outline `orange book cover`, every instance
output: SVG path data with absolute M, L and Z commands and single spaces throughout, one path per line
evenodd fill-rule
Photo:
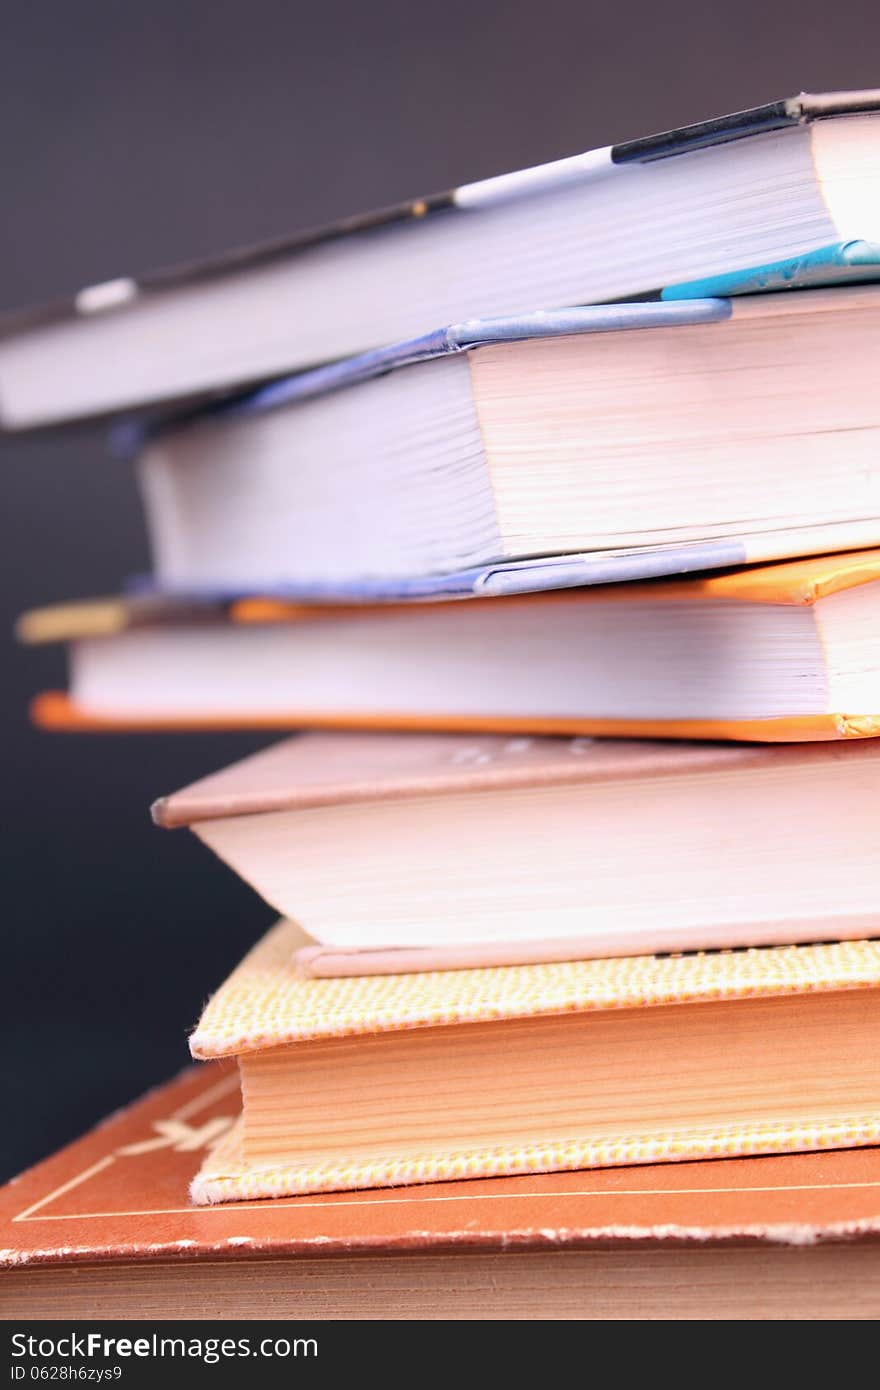
M 880 733 L 880 712 L 855 713 L 845 710 L 797 715 L 747 718 L 660 718 L 549 716 L 537 709 L 528 714 L 513 715 L 367 707 L 337 710 L 300 705 L 293 696 L 289 708 L 248 709 L 219 713 L 208 710 L 96 711 L 62 691 L 47 691 L 32 701 L 31 716 L 42 729 L 61 731 L 244 729 L 280 730 L 301 727 L 392 729 L 538 735 L 542 734 L 776 742 L 815 741 L 873 737 Z M 535 606 L 587 606 L 600 602 L 629 603 L 651 600 L 809 607 L 835 594 L 880 580 L 880 549 L 757 566 L 703 577 L 612 585 L 519 597 L 475 599 L 458 602 L 455 608 L 474 613 L 500 603 L 507 613 L 534 611 Z M 31 642 L 105 636 L 148 624 L 192 621 L 192 607 L 183 603 L 106 600 L 90 605 L 62 605 L 24 615 L 19 624 L 20 637 Z M 313 608 L 266 597 L 241 599 L 227 606 L 207 605 L 202 620 L 248 627 L 269 625 L 338 624 L 342 640 L 347 626 L 369 620 L 393 625 L 400 614 L 412 616 L 415 604 Z M 449 604 L 418 604 L 419 621 L 429 626 Z

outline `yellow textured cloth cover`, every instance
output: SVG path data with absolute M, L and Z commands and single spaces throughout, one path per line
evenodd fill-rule
M 380 976 L 308 978 L 298 972 L 293 958 L 303 939 L 296 924 L 282 920 L 256 945 L 208 1003 L 190 1044 L 193 1057 L 205 1059 L 257 1051 L 300 1041 L 410 1028 L 593 1010 L 850 989 L 880 986 L 880 941 L 864 940 L 821 945 L 772 947 L 665 957 L 645 956 Z
M 241 1121 L 211 1150 L 190 1187 L 191 1198 L 198 1205 L 257 1199 L 274 1199 L 318 1193 L 503 1177 L 607 1167 L 741 1157 L 874 1146 L 880 1143 L 880 1119 L 875 1115 L 856 1115 L 821 1124 L 768 1123 L 636 1139 L 619 1138 L 600 1142 L 554 1142 L 541 1145 L 437 1155 L 429 1153 L 403 1162 L 390 1157 L 365 1163 L 345 1162 L 308 1167 L 249 1164 L 243 1154 Z
M 637 957 L 400 975 L 317 979 L 300 976 L 293 959 L 303 937 L 295 924 L 282 921 L 255 947 L 209 1003 L 191 1042 L 193 1055 L 204 1058 L 247 1053 L 315 1039 L 549 1014 L 876 987 L 880 984 L 880 941 L 749 949 L 667 957 Z M 450 1151 L 441 1144 L 402 1156 L 393 1152 L 357 1156 L 331 1152 L 286 1165 L 244 1157 L 240 1125 L 209 1154 L 192 1185 L 192 1199 L 199 1204 L 598 1167 L 862 1146 L 880 1144 L 880 1099 L 869 1114 L 858 1103 L 820 1124 L 791 1115 L 748 1123 L 676 1126 L 671 1116 L 668 1132 L 628 1135 L 624 1126 L 610 1138 L 586 1139 L 549 1131 L 545 1140 Z

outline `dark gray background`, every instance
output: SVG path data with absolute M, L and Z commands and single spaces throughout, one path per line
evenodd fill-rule
M 146 6 L 99 0 L 14 5 L 6 1 L 0 33 L 0 134 L 4 209 L 0 225 L 0 307 L 9 308 L 110 277 L 201 255 L 466 181 L 807 90 L 879 85 L 877 3 L 690 4 L 484 3 L 294 3 L 290 0 L 153 0 Z M 150 799 L 261 745 L 258 738 L 208 736 L 119 738 L 37 735 L 24 716 L 30 694 L 65 680 L 60 652 L 16 650 L 3 636 L 4 954 L 3 1174 L 21 1168 L 187 1062 L 185 1039 L 203 1000 L 271 919 L 269 911 L 187 834 L 155 831 L 146 815 Z M 128 470 L 107 458 L 99 430 L 67 436 L 2 441 L 4 635 L 20 609 L 62 598 L 113 591 L 121 577 L 148 564 L 137 500 Z

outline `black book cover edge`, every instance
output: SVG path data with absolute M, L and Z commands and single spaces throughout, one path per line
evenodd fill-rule
M 801 95 L 612 146 L 609 154 L 614 165 L 641 162 L 675 156 L 692 150 L 827 117 L 880 110 L 880 89 Z M 144 274 L 132 282 L 136 293 L 161 293 L 269 263 L 308 250 L 323 243 L 452 210 L 456 207 L 456 188 L 445 192 L 343 219 L 301 233 Z M 62 299 L 0 315 L 0 339 L 79 315 L 77 293 Z

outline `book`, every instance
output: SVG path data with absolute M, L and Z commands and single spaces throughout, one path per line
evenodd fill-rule
M 863 737 L 880 733 L 880 563 L 880 550 L 866 550 L 691 578 L 447 603 L 312 608 L 272 598 L 199 605 L 134 596 L 36 609 L 20 618 L 17 632 L 24 642 L 68 641 L 71 696 L 47 691 L 31 707 L 40 727 L 62 729 L 359 727 L 641 737 L 674 737 L 779 741 Z
M 439 323 L 628 297 L 680 282 L 774 262 L 852 240 L 880 242 L 876 192 L 880 171 L 876 90 L 799 96 L 658 135 L 628 141 L 523 171 L 489 179 L 204 263 L 85 287 L 66 301 L 7 317 L 0 347 L 0 406 L 6 427 L 23 428 L 233 387 L 427 332 Z
M 303 927 L 312 971 L 352 956 L 354 973 L 391 969 L 399 951 L 403 970 L 475 964 L 570 959 L 876 936 L 880 905 L 876 866 L 880 741 L 774 746 L 421 735 L 308 733 L 279 743 L 156 803 L 153 817 L 164 827 L 186 826 L 281 914 Z
M 0 1190 L 0 1276 L 5 1316 L 10 1319 L 390 1319 L 866 1318 L 880 1314 L 880 1148 L 810 1154 L 446 1183 L 384 1191 L 193 1207 L 186 1190 L 209 1145 L 228 1132 L 239 1110 L 237 1071 L 220 1061 L 190 1068 Z
M 643 957 L 336 979 L 307 979 L 296 966 L 298 929 L 282 920 L 261 940 L 209 1001 L 189 1042 L 194 1058 L 235 1057 L 242 1077 L 243 1118 L 206 1158 L 190 1189 L 197 1204 L 578 1169 L 865 1146 L 880 1143 L 876 1053 L 880 1040 L 880 941 L 719 952 L 669 958 Z
M 880 543 L 880 500 L 875 463 L 880 433 L 871 366 L 880 328 L 880 284 L 826 290 L 567 310 L 453 330 L 279 382 L 229 406 L 147 433 L 137 460 L 158 590 L 226 596 L 270 592 L 306 600 L 392 598 L 470 593 L 495 581 L 495 589 L 555 587 L 739 564 Z

